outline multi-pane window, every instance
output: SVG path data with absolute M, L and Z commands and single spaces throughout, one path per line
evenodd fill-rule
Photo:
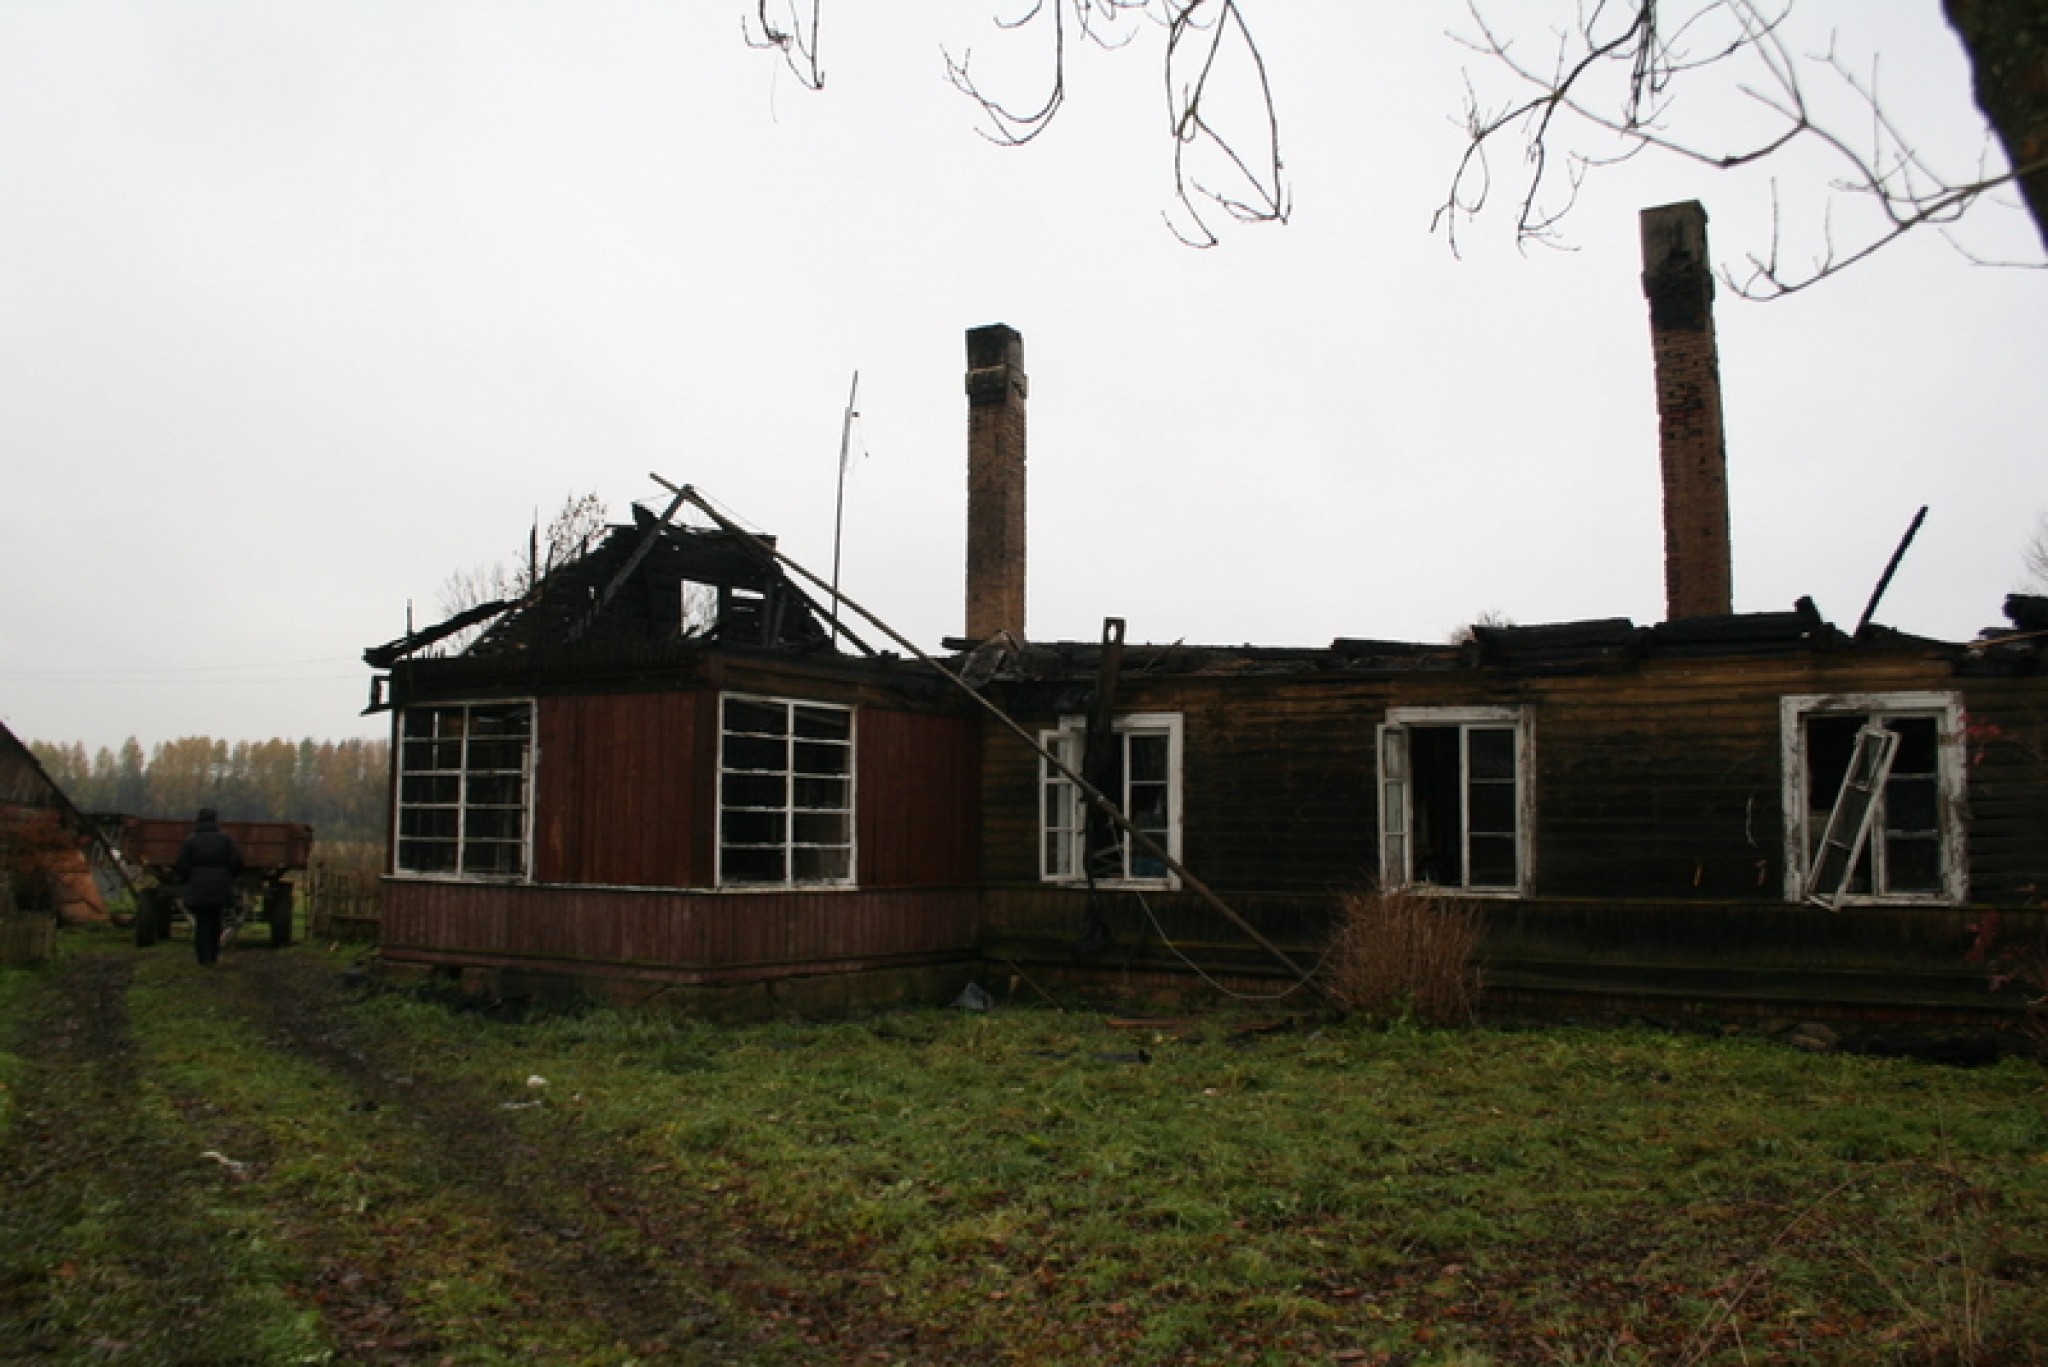
M 1384 884 L 1505 893 L 1522 892 L 1527 886 L 1528 791 L 1527 778 L 1530 738 L 1525 713 L 1513 708 L 1436 709 L 1393 708 L 1379 733 L 1381 871 Z
M 1961 901 L 1964 896 L 1960 812 L 1962 780 L 1960 709 L 1951 694 L 1911 694 L 1792 697 L 1783 700 L 1787 820 L 1787 896 L 1828 906 L 1879 901 Z
M 727 695 L 721 701 L 719 816 L 719 883 L 730 886 L 846 885 L 854 880 L 853 711 L 843 706 Z
M 1181 718 L 1171 714 L 1134 714 L 1114 719 L 1097 785 L 1139 832 L 1177 861 L 1180 857 Z M 1079 787 L 1056 767 L 1041 760 L 1041 877 L 1054 882 L 1082 881 L 1089 877 L 1088 805 Z M 1170 886 L 1176 881 L 1168 864 L 1107 818 L 1097 818 L 1099 837 L 1092 870 L 1094 882 Z M 1040 743 L 1070 771 L 1084 772 L 1084 723 L 1078 718 L 1065 719 L 1058 730 L 1042 733 Z
M 522 878 L 528 874 L 528 815 L 531 772 L 533 707 L 524 701 L 409 707 L 401 718 L 395 863 L 400 872 L 488 878 Z

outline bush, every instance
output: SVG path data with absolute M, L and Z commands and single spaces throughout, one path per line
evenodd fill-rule
M 1349 1010 L 1372 1021 L 1412 1020 L 1443 1025 L 1464 1024 L 1473 1019 L 1482 989 L 1479 954 L 1484 922 L 1478 906 L 1471 901 L 1404 890 L 1372 890 L 1343 895 L 1338 926 L 1325 966 L 1331 992 Z

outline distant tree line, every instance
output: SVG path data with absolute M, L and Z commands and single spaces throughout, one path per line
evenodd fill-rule
M 197 735 L 157 744 L 147 752 L 133 736 L 116 751 L 103 746 L 91 755 L 81 743 L 30 742 L 31 751 L 75 805 L 87 812 L 114 812 L 136 816 L 190 818 L 200 806 L 215 806 L 224 820 L 272 820 L 310 823 L 321 841 L 382 841 L 387 835 L 389 743 L 384 739 L 226 741 Z

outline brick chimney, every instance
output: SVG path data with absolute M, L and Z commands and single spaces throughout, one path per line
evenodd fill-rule
M 977 643 L 1005 630 L 1021 641 L 1025 638 L 1026 568 L 1026 381 L 1021 334 L 1006 325 L 996 324 L 968 330 L 966 390 L 969 399 L 966 636 Z
M 1725 451 L 1718 360 L 1712 312 L 1713 278 L 1707 255 L 1706 212 L 1697 201 L 1646 209 L 1640 214 L 1644 291 L 1650 307 L 1663 486 L 1667 619 L 1730 614 L 1732 610 L 1732 580 Z

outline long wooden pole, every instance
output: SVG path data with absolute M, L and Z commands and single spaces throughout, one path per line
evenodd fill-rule
M 1240 929 L 1296 977 L 1301 984 L 1339 1016 L 1347 1014 L 1345 1008 L 1305 970 L 1240 915 L 1158 843 L 1128 819 L 1119 807 L 1079 774 L 1046 749 L 1014 719 L 950 669 L 849 597 L 841 601 L 910 655 L 939 673 L 1081 791 L 1094 808 L 1127 834 L 1139 848 L 1168 867 L 1192 893 Z M 793 559 L 734 524 L 687 485 L 677 486 L 657 474 L 649 475 L 658 484 L 699 509 L 726 532 L 745 541 L 815 585 L 825 587 L 822 580 Z

